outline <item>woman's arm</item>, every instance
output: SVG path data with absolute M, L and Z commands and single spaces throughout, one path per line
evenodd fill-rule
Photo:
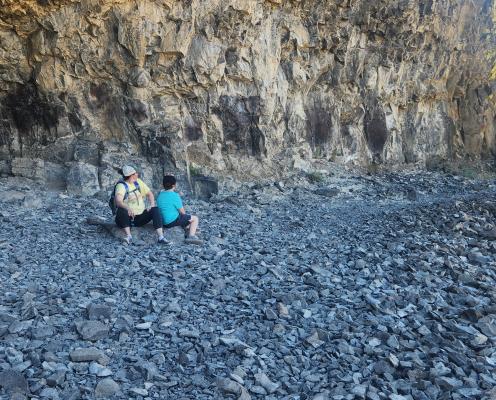
M 153 192 L 150 190 L 146 195 L 147 198 L 149 202 L 151 208 L 156 206 L 155 198 Z
M 117 207 L 122 208 L 128 211 L 128 215 L 132 218 L 134 218 L 134 213 L 124 202 L 124 195 L 120 194 L 116 194 L 115 197 L 115 203 Z

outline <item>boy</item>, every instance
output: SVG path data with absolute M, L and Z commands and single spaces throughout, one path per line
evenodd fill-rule
M 164 190 L 161 191 L 157 199 L 157 205 L 160 211 L 162 217 L 164 228 L 171 228 L 176 226 L 180 226 L 184 228 L 188 228 L 188 232 L 185 240 L 187 243 L 198 244 L 204 243 L 196 236 L 196 233 L 199 222 L 198 216 L 186 214 L 181 198 L 175 191 L 177 181 L 175 177 L 170 175 L 165 175 L 163 178 L 163 184 Z

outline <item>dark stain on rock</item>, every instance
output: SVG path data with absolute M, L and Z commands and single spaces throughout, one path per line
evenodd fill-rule
M 371 151 L 374 155 L 380 155 L 384 148 L 386 142 L 388 138 L 388 134 L 384 112 L 377 107 L 367 110 L 365 115 L 364 122 L 364 131 L 368 146 Z
M 82 122 L 76 112 L 72 112 L 68 114 L 68 119 L 74 132 L 80 132 L 82 129 Z
M 237 63 L 239 58 L 236 48 L 232 47 L 231 47 L 227 49 L 225 53 L 225 58 L 227 65 L 233 65 Z
M 200 98 L 195 97 L 190 99 L 185 100 L 188 110 L 190 115 L 186 118 L 185 123 L 185 135 L 188 141 L 194 141 L 198 140 L 202 138 L 204 134 L 202 128 L 202 122 L 204 121 L 204 117 L 210 113 L 210 110 L 207 102 Z
M 445 127 L 446 135 L 445 139 L 448 146 L 448 156 L 450 157 L 453 155 L 454 151 L 454 142 L 457 131 L 456 125 L 452 118 L 448 115 L 447 114 L 443 114 L 443 122 Z
M 100 108 L 106 104 L 111 96 L 111 90 L 110 86 L 106 83 L 96 84 L 91 82 L 88 95 L 88 101 L 93 108 Z
M 70 96 L 64 92 L 59 95 L 60 100 L 65 104 L 68 110 L 70 110 L 67 115 L 69 122 L 74 133 L 78 133 L 82 131 L 84 127 L 83 121 L 85 117 L 81 115 L 79 104 L 77 98 L 74 96 Z
M 170 148 L 171 146 L 171 138 L 167 136 L 163 136 L 161 137 L 157 137 L 156 140 L 159 144 L 167 148 Z
M 350 126 L 348 125 L 342 125 L 340 131 L 341 129 L 341 134 L 343 146 L 347 149 L 352 153 L 355 153 L 357 150 L 357 145 L 350 131 Z
M 195 125 L 188 125 L 185 130 L 186 138 L 190 141 L 195 141 L 200 139 L 203 135 L 201 128 Z
M 43 145 L 53 142 L 57 137 L 57 128 L 59 120 L 63 112 L 62 107 L 55 106 L 54 102 L 41 95 L 33 83 L 18 86 L 16 90 L 10 93 L 6 96 L 4 106 L 7 112 L 11 115 L 15 125 L 20 135 L 20 139 L 23 145 L 32 145 L 36 143 Z
M 10 145 L 12 141 L 10 124 L 9 124 L 7 119 L 2 115 L 2 110 L 0 110 L 0 146 L 8 146 Z
M 219 106 L 214 108 L 213 111 L 221 120 L 223 124 L 225 141 L 231 141 L 236 145 L 238 150 L 244 151 L 253 156 L 260 156 L 265 155 L 265 139 L 261 131 L 258 126 L 260 115 L 260 96 L 243 97 L 221 96 L 219 100 Z
M 429 16 L 432 12 L 433 1 L 431 0 L 424 0 L 419 2 L 419 14 L 421 19 L 422 19 L 426 16 Z
M 117 96 L 109 97 L 108 103 L 106 103 L 105 112 L 106 127 L 107 127 L 110 137 L 115 138 L 119 140 L 123 140 L 127 137 L 132 142 L 139 142 L 139 137 L 136 133 L 136 127 L 125 113 L 126 109 L 123 98 Z
M 132 129 L 135 131 L 143 153 L 148 159 L 161 159 L 160 163 L 168 164 L 174 160 L 172 152 L 173 143 L 177 142 L 177 133 L 179 126 L 164 120 L 158 125 L 148 125 L 139 126 L 135 125 Z
M 283 27 L 282 30 L 280 42 L 282 46 L 283 45 L 289 42 L 290 36 L 291 33 L 289 29 L 285 27 Z
M 413 105 L 407 112 L 407 116 L 405 119 L 405 125 L 403 129 L 402 142 L 402 152 L 404 159 L 405 163 L 414 163 L 418 161 L 418 158 L 415 152 L 415 138 L 417 130 L 414 122 L 417 109 L 417 107 Z
M 483 15 L 490 15 L 492 3 L 492 0 L 484 0 L 481 13 Z
M 148 119 L 147 110 L 147 105 L 141 101 L 137 100 L 132 100 L 127 103 L 127 115 L 132 119 L 137 122 L 142 122 Z
M 313 150 L 325 150 L 331 139 L 332 133 L 332 116 L 329 109 L 325 106 L 321 100 L 314 100 L 310 107 L 306 110 L 307 118 L 307 138 L 312 147 Z

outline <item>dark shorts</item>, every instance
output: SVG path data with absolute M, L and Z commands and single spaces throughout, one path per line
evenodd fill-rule
M 156 207 L 154 207 L 149 210 L 144 210 L 142 214 L 136 216 L 131 220 L 128 214 L 128 210 L 118 207 L 116 214 L 115 222 L 119 228 L 125 228 L 133 226 L 138 227 L 145 225 L 151 221 L 153 221 L 153 225 L 156 230 L 162 227 L 162 218 L 159 209 Z
M 168 224 L 164 225 L 164 228 L 171 228 L 177 226 L 185 227 L 189 225 L 191 221 L 191 215 L 185 214 L 181 214 L 176 220 Z

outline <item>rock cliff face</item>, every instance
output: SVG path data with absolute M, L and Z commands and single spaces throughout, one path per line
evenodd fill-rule
M 287 167 L 305 168 L 312 159 L 321 158 L 354 163 L 414 163 L 465 155 L 488 156 L 496 151 L 494 84 L 488 79 L 492 61 L 486 56 L 494 43 L 491 0 L 456 1 L 450 0 L 355 0 L 148 0 L 86 0 L 0 0 L 0 171 L 42 179 L 64 185 L 68 175 L 72 182 L 92 180 L 95 191 L 115 179 L 115 168 L 126 159 L 151 174 L 160 174 L 163 168 L 184 168 L 186 161 L 206 172 L 259 176 L 276 173 Z

